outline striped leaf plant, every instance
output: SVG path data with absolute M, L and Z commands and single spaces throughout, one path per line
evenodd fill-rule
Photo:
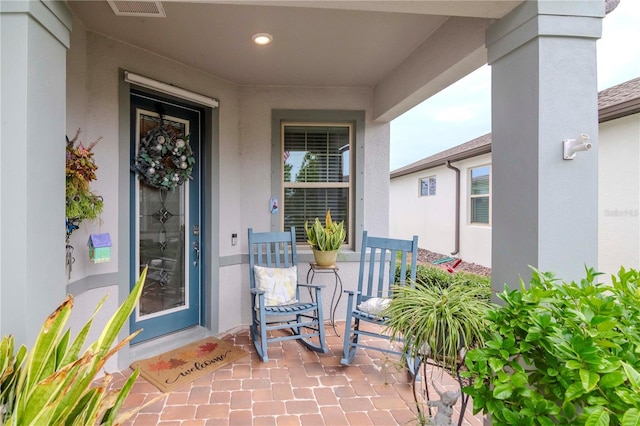
M 332 220 L 330 210 L 328 210 L 325 218 L 325 222 L 324 226 L 317 216 L 312 224 L 305 222 L 305 230 L 308 242 L 313 249 L 320 251 L 332 251 L 340 249 L 340 248 L 346 237 L 346 231 L 344 228 L 344 222 L 337 222 Z
M 138 376 L 137 370 L 128 378 L 121 389 L 110 389 L 112 375 L 105 373 L 101 379 L 95 380 L 108 359 L 129 342 L 138 332 L 114 345 L 117 336 L 138 302 L 146 276 L 145 268 L 130 294 L 108 322 L 98 339 L 82 351 L 94 318 L 106 299 L 102 299 L 92 316 L 72 341 L 69 329 L 65 327 L 72 311 L 73 297 L 69 296 L 45 321 L 31 350 L 22 345 L 15 351 L 13 335 L 5 336 L 0 343 L 0 425 L 107 425 L 120 424 L 141 408 L 125 413 L 119 413 L 123 403 Z

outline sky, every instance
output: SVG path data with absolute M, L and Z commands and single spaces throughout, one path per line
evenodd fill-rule
M 491 131 L 490 80 L 490 67 L 485 65 L 402 115 L 391 122 L 390 171 L 394 170 L 457 145 L 467 142 Z M 617 8 L 607 15 L 603 21 L 602 37 L 597 43 L 598 90 L 602 90 L 640 76 L 640 0 L 621 0 Z

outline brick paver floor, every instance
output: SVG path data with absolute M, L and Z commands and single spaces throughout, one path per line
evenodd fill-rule
M 143 378 L 138 378 L 122 410 L 138 406 L 154 398 L 161 398 L 143 409 L 125 424 L 130 425 L 196 426 L 201 425 L 406 425 L 417 424 L 415 404 L 409 374 L 399 366 L 398 358 L 373 350 L 359 350 L 351 366 L 340 365 L 343 339 L 335 335 L 332 327 L 327 327 L 327 342 L 330 349 L 328 354 L 319 354 L 307 350 L 296 341 L 287 341 L 269 345 L 269 360 L 266 364 L 259 360 L 247 330 L 218 337 L 245 349 L 249 355 L 174 391 L 164 395 Z M 449 376 L 434 368 L 427 373 L 427 382 L 441 390 L 458 390 L 457 383 Z M 473 417 L 469 406 L 463 424 L 467 426 L 479 426 L 483 423 L 479 416 Z M 121 384 L 132 371 L 128 370 L 116 374 L 115 384 Z M 459 400 L 454 415 L 454 421 L 459 417 Z M 431 398 L 439 399 L 431 387 Z

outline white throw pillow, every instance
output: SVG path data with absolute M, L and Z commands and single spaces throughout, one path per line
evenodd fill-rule
M 388 308 L 391 302 L 391 298 L 370 298 L 363 302 L 357 306 L 358 310 L 374 315 L 379 315 L 387 308 Z
M 265 306 L 278 306 L 291 304 L 297 302 L 296 298 L 297 276 L 297 267 L 293 266 L 289 268 L 274 268 L 254 266 L 255 282 L 258 289 L 265 291 Z

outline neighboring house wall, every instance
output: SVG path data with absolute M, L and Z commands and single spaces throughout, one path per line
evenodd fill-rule
M 640 112 L 601 123 L 599 127 L 598 168 L 598 270 L 608 275 L 617 273 L 621 267 L 640 269 L 640 168 Z M 419 244 L 421 248 L 448 255 L 453 248 L 454 234 L 452 208 L 454 201 L 450 196 L 455 190 L 452 171 L 443 166 L 439 166 L 391 179 L 390 190 L 390 236 L 403 237 L 417 233 L 420 237 Z M 491 154 L 485 154 L 451 164 L 461 170 L 461 204 L 460 253 L 455 256 L 491 268 L 491 225 L 470 225 L 469 188 L 469 169 L 491 163 Z M 418 198 L 418 178 L 437 175 L 438 183 L 438 193 L 436 197 Z M 593 152 L 577 154 L 585 157 Z
M 390 187 L 390 236 L 396 238 L 408 238 L 414 234 L 419 236 L 419 247 L 433 252 L 449 255 L 455 250 L 455 202 L 456 186 L 455 172 L 445 166 L 439 166 L 430 169 L 398 177 L 391 180 Z M 460 252 L 454 255 L 467 261 L 490 267 L 491 263 L 491 225 L 470 224 L 469 188 L 469 169 L 491 163 L 491 154 L 484 154 L 450 164 L 460 170 Z M 435 196 L 420 196 L 419 187 L 420 178 L 436 176 L 437 188 Z
M 471 223 L 470 188 L 470 169 L 491 164 L 491 154 L 483 154 L 483 155 L 451 164 L 461 170 L 461 182 L 460 195 L 461 199 L 460 216 L 460 251 L 457 256 L 468 262 L 475 263 L 489 267 L 491 266 L 491 224 L 487 224 Z
M 617 272 L 621 265 L 627 268 L 640 268 L 640 168 L 640 113 L 600 124 L 599 169 L 599 249 L 598 270 L 610 275 Z
M 419 235 L 418 244 L 421 248 L 440 253 L 447 254 L 454 250 L 455 202 L 455 172 L 442 166 L 420 172 L 402 176 L 391 180 L 390 189 L 390 237 L 408 239 L 415 235 Z M 420 196 L 420 179 L 432 176 L 436 178 L 436 195 Z

